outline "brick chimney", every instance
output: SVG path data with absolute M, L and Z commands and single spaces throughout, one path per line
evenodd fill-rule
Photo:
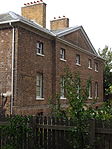
M 69 27 L 69 19 L 64 16 L 61 18 L 60 15 L 58 19 L 54 18 L 54 20 L 50 21 L 50 29 L 53 30 L 63 29 Z
M 23 16 L 31 20 L 33 20 L 39 24 L 43 27 L 46 28 L 46 5 L 42 0 L 40 1 L 35 1 L 30 3 L 24 4 L 25 6 L 21 8 L 21 12 L 22 16 Z

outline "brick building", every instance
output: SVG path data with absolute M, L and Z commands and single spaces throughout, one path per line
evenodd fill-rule
M 82 26 L 69 27 L 69 19 L 64 16 L 61 18 L 55 19 L 51 21 L 51 30 L 46 29 L 46 4 L 41 1 L 36 3 L 26 4 L 22 9 L 22 16 L 12 12 L 0 15 L 0 88 L 1 98 L 0 103 L 2 107 L 6 109 L 6 113 L 21 114 L 29 114 L 34 115 L 41 112 L 46 113 L 49 111 L 48 100 L 61 90 L 61 98 L 63 103 L 66 103 L 66 99 L 64 96 L 63 90 L 60 86 L 60 81 L 65 72 L 64 71 L 65 67 L 69 67 L 72 72 L 80 72 L 81 78 L 84 83 L 91 75 L 92 81 L 91 88 L 89 92 L 90 100 L 97 97 L 100 103 L 103 99 L 103 61 L 98 55 L 91 43 L 87 35 Z

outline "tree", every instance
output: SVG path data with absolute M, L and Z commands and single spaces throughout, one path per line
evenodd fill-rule
M 112 49 L 107 46 L 105 46 L 105 48 L 103 50 L 99 49 L 98 52 L 101 57 L 105 59 L 104 74 L 104 95 L 107 99 L 108 97 L 108 95 L 111 94 L 112 90 L 111 92 L 112 84 L 112 71 L 111 73 L 112 69 Z
M 95 105 L 97 101 L 93 99 L 91 102 L 91 104 L 87 104 L 89 94 L 89 90 L 91 82 L 91 77 L 86 81 L 86 85 L 84 87 L 81 80 L 80 75 L 79 73 L 76 74 L 69 71 L 69 69 L 68 68 L 65 72 L 64 79 L 64 84 L 63 88 L 65 89 L 65 96 L 67 99 L 67 105 L 69 105 L 65 108 L 63 108 L 63 104 L 60 99 L 60 94 L 57 95 L 55 99 L 56 100 L 55 104 L 50 101 L 51 106 L 52 110 L 51 109 L 53 115 L 59 118 L 63 118 L 62 117 L 66 120 L 69 120 L 73 127 L 72 128 L 70 131 L 71 138 L 67 141 L 76 149 L 93 149 L 94 147 L 94 143 L 91 144 L 87 143 L 88 138 L 89 136 L 89 132 L 87 132 L 88 126 L 90 125 L 88 122 L 93 119 L 96 120 L 102 120 L 106 122 L 107 122 L 107 119 L 110 126 L 109 120 L 111 123 L 112 119 L 112 103 L 108 102 L 104 102 L 100 107 L 95 108 Z

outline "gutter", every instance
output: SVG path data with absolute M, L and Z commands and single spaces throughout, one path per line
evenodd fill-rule
M 12 94 L 11 99 L 11 110 L 10 108 L 11 112 L 10 110 L 11 116 L 13 113 L 13 108 L 14 94 L 14 52 L 15 46 L 14 48 L 15 38 L 15 29 L 11 23 L 10 21 L 9 24 L 12 28 L 12 70 L 11 83 L 11 96 Z

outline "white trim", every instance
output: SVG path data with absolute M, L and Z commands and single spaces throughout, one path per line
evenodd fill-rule
M 75 49 L 76 50 L 78 50 L 82 52 L 95 57 L 95 58 L 99 58 L 99 59 L 104 61 L 104 59 L 97 55 L 86 50 L 85 50 L 82 48 L 76 45 L 65 40 L 61 38 L 58 37 L 55 39 L 67 45 L 68 46 L 69 46 Z M 93 57 L 93 59 L 94 59 L 94 58 Z
M 46 56 L 40 53 L 35 53 L 39 56 L 45 57 L 43 56 Z
M 88 99 L 93 99 L 93 97 L 88 97 Z
M 42 98 L 36 97 L 36 100 L 44 100 L 44 98 Z
M 56 35 L 59 37 L 66 35 L 73 32 L 74 31 L 78 31 L 76 30 L 80 29 L 81 26 L 76 26 L 69 28 L 58 33 Z
M 88 69 L 92 70 L 92 67 L 88 67 Z
M 65 97 L 60 97 L 60 99 L 64 100 L 68 99 Z
M 57 35 L 58 37 L 62 37 L 63 36 L 71 33 L 78 30 L 81 30 L 83 34 L 85 37 L 85 38 L 92 49 L 94 53 L 94 54 L 98 54 L 97 53 L 91 42 L 84 29 L 82 26 L 77 26 L 79 27 L 76 26 L 74 27 L 69 29 L 68 27 L 68 30 L 65 30 L 61 32 L 58 34 Z
M 81 64 L 77 63 L 76 64 L 77 66 L 81 66 Z
M 98 72 L 98 70 L 95 70 L 95 72 Z
M 8 23 L 9 24 L 15 22 L 19 22 L 21 20 L 18 19 L 16 20 L 8 21 L 4 21 L 0 22 L 0 24 L 3 24 Z
M 66 62 L 67 60 L 60 58 L 60 60 Z

